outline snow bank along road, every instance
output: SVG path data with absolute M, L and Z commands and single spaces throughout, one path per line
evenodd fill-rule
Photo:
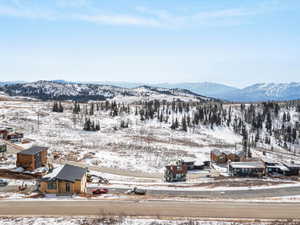
M 264 203 L 242 202 L 191 202 L 169 201 L 124 201 L 120 200 L 112 201 L 87 200 L 67 201 L 62 200 L 44 201 L 28 200 L 26 201 L 0 201 L 0 216 L 68 216 L 111 215 L 134 216 L 153 216 L 186 217 L 198 217 L 221 218 L 246 218 L 269 219 L 300 219 L 300 203 Z

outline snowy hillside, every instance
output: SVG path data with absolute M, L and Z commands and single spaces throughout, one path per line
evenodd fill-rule
M 170 99 L 185 98 L 185 100 L 195 100 L 214 101 L 214 99 L 206 97 L 199 95 L 187 90 L 182 89 L 178 89 L 158 88 L 147 86 L 143 86 L 135 88 L 124 88 L 115 86 L 107 85 L 91 84 L 71 83 L 56 81 L 39 81 L 31 83 L 23 83 L 6 85 L 0 89 L 10 96 L 24 96 L 33 97 L 46 100 L 50 99 L 61 100 L 102 100 L 123 97 L 121 96 L 138 97 L 144 97 L 162 99 Z
M 242 89 L 224 93 L 223 98 L 224 99 L 231 101 L 268 101 L 272 100 L 276 101 L 295 100 L 300 99 L 300 83 L 259 83 L 260 84 L 255 84 Z
M 44 145 L 50 147 L 49 152 L 64 161 L 72 161 L 89 165 L 124 170 L 161 174 L 165 165 L 172 161 L 185 157 L 190 157 L 201 162 L 209 160 L 211 150 L 230 151 L 242 150 L 242 145 L 251 148 L 248 155 L 261 158 L 265 157 L 287 161 L 291 160 L 300 162 L 300 127 L 299 123 L 300 113 L 300 102 L 270 103 L 247 105 L 234 104 L 206 103 L 195 101 L 161 101 L 157 100 L 137 101 L 132 103 L 131 98 L 142 99 L 144 97 L 132 96 L 119 96 L 117 100 L 82 103 L 60 102 L 63 108 L 62 112 L 57 111 L 53 112 L 55 103 L 48 101 L 0 101 L 0 126 L 5 127 L 12 127 L 25 132 L 26 137 L 34 140 L 39 145 Z M 141 87 L 131 90 L 142 96 L 146 93 L 152 95 L 150 87 Z

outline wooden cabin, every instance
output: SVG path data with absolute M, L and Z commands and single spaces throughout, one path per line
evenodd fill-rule
M 189 167 L 181 162 L 183 161 L 177 161 L 175 164 L 169 165 L 165 167 L 165 171 L 164 175 L 166 183 L 167 182 L 175 182 L 186 181 L 187 172 L 188 168 Z
M 265 164 L 261 161 L 250 161 L 246 162 L 229 162 L 228 165 L 228 169 L 229 175 L 233 176 L 244 177 L 260 177 L 264 175 L 265 173 Z
M 39 190 L 43 193 L 54 194 L 72 194 L 77 193 L 77 194 L 86 192 L 87 174 L 87 168 L 83 168 L 67 164 L 63 166 L 55 169 L 50 173 L 41 178 Z
M 25 170 L 29 170 L 32 171 L 40 167 L 46 166 L 47 164 L 47 154 L 48 148 L 46 147 L 34 146 L 30 148 L 17 153 L 17 157 L 16 166 L 24 168 Z
M 235 162 L 239 162 L 245 160 L 245 154 L 243 151 L 237 152 L 226 151 L 222 152 L 219 150 L 214 150 L 212 151 L 211 152 L 211 162 L 213 162 L 219 164 L 224 164 L 228 162 L 228 161 Z
M 235 162 L 239 162 L 240 160 L 240 156 L 237 154 L 228 152 L 226 155 L 228 161 L 231 160 L 229 161 Z
M 211 161 L 218 164 L 223 164 L 227 162 L 227 158 L 225 153 L 218 150 L 212 150 L 210 155 L 211 157 Z

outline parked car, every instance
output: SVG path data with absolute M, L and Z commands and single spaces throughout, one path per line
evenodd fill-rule
M 108 193 L 108 189 L 106 188 L 98 188 L 96 189 L 95 189 L 91 192 L 95 195 L 99 195 Z
M 0 179 L 0 187 L 4 187 L 8 185 L 8 182 L 4 180 Z
M 146 194 L 146 190 L 142 189 L 137 189 L 139 188 L 135 187 L 134 188 L 125 192 L 127 194 L 132 194 L 141 195 L 145 195 Z

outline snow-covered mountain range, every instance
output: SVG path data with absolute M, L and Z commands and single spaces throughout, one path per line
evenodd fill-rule
M 143 98 L 172 99 L 183 98 L 207 101 L 214 101 L 215 99 L 199 95 L 188 90 L 176 88 L 171 89 L 167 88 L 145 86 L 141 86 L 134 88 L 127 88 L 110 85 L 94 84 L 87 84 L 70 82 L 52 81 L 36 81 L 38 82 L 11 84 L 7 84 L 1 87 L 0 90 L 11 96 L 20 96 L 33 97 L 46 100 L 50 99 L 63 100 L 102 100 L 115 98 L 125 96 Z
M 231 101 L 249 102 L 262 101 L 270 101 L 272 100 L 277 101 L 292 100 L 296 100 L 300 99 L 300 83 L 260 83 L 251 85 L 244 88 L 238 88 L 222 84 L 209 82 L 201 82 L 197 83 L 196 82 L 192 83 L 161 83 L 153 84 L 157 87 L 170 88 L 177 88 L 189 90 L 195 93 L 202 95 L 224 100 Z M 102 82 L 102 84 L 108 84 L 115 85 L 123 87 L 134 87 L 138 85 L 144 85 L 141 83 L 115 82 Z
M 57 80 L 53 81 L 40 81 L 31 83 L 21 82 L 0 82 L 0 86 L 4 92 L 10 95 L 18 95 L 43 98 L 44 99 L 60 99 L 73 99 L 76 97 L 83 100 L 86 96 L 90 99 L 98 99 L 111 98 L 122 95 L 131 96 L 142 96 L 164 94 L 165 96 L 192 97 L 207 99 L 203 96 L 208 96 L 212 98 L 221 99 L 228 101 L 253 102 L 258 101 L 272 101 L 296 100 L 300 99 L 300 83 L 260 83 L 248 86 L 244 88 L 238 88 L 217 83 L 206 82 L 198 83 L 164 83 L 150 84 L 142 83 L 120 82 L 70 82 L 62 80 Z
M 224 99 L 231 101 L 268 101 L 272 100 L 276 101 L 293 100 L 299 100 L 300 98 L 300 83 L 296 83 L 295 82 L 291 83 L 261 83 L 252 85 L 242 89 L 226 92 L 222 94 Z

